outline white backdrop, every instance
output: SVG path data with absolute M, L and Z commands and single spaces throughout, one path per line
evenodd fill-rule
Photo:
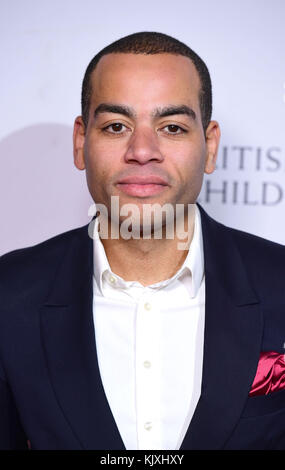
M 144 30 L 165 32 L 185 42 L 205 60 L 212 75 L 214 98 L 213 118 L 219 121 L 223 131 L 217 171 L 205 179 L 199 200 L 208 213 L 223 223 L 264 237 L 285 244 L 285 184 L 285 148 L 284 135 L 285 113 L 285 0 L 221 0 L 200 2 L 189 0 L 146 0 L 142 2 L 110 0 L 104 2 L 92 0 L 51 0 L 47 2 L 32 0 L 11 0 L 0 7 L 1 75 L 0 99 L 1 105 L 0 150 L 1 165 L 0 178 L 0 211 L 1 219 L 0 254 L 39 242 L 56 234 L 89 222 L 88 209 L 92 202 L 87 190 L 84 172 L 79 172 L 73 165 L 71 140 L 74 117 L 80 113 L 80 99 L 81 83 L 85 69 L 91 58 L 102 48 L 114 40 L 131 33 Z

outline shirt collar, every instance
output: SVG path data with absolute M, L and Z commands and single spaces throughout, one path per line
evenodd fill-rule
M 198 206 L 195 203 L 195 214 L 194 231 L 193 236 L 187 256 L 182 266 L 172 278 L 160 282 L 148 287 L 152 288 L 161 288 L 167 285 L 175 279 L 177 279 L 184 284 L 191 298 L 196 297 L 204 276 L 204 257 L 201 218 Z M 103 295 L 103 279 L 105 275 L 114 276 L 117 280 L 116 287 L 123 287 L 127 285 L 136 284 L 136 282 L 127 282 L 125 281 L 117 275 L 112 273 L 104 248 L 99 236 L 95 236 L 93 240 L 94 262 L 94 277 L 101 294 Z M 95 219 L 95 230 L 96 232 L 98 223 Z
M 179 280 L 184 284 L 187 289 L 189 293 L 191 298 L 195 298 L 197 294 L 202 282 L 204 274 L 204 258 L 203 241 L 202 234 L 201 217 L 199 209 L 196 203 L 195 205 L 195 217 L 194 232 L 187 256 L 182 266 L 179 271 L 181 271 L 181 276 L 179 276 Z

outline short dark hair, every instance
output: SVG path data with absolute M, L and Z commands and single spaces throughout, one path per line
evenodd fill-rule
M 165 34 L 156 32 L 139 32 L 124 37 L 112 43 L 104 48 L 92 58 L 88 66 L 85 73 L 82 85 L 82 93 L 81 97 L 82 115 L 85 127 L 87 127 L 90 104 L 92 92 L 91 75 L 102 56 L 112 53 L 154 54 L 163 53 L 168 53 L 185 56 L 191 59 L 198 73 L 201 84 L 199 100 L 203 127 L 205 131 L 210 121 L 212 112 L 212 88 L 210 75 L 207 67 L 203 60 L 191 49 L 185 44 L 174 38 Z

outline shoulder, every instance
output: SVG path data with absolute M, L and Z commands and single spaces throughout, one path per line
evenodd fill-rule
M 49 286 L 48 280 L 53 278 L 58 267 L 67 249 L 73 241 L 81 237 L 83 233 L 87 231 L 86 226 L 82 226 L 62 233 L 35 245 L 19 249 L 14 250 L 5 254 L 0 257 L 0 294 L 2 302 L 5 306 L 5 300 L 9 299 L 9 304 L 13 298 L 13 302 L 26 301 L 31 297 L 34 299 L 41 297 L 46 293 Z
M 203 208 L 199 205 L 200 212 L 203 214 L 203 219 L 207 222 L 207 227 L 211 226 L 210 234 L 218 238 L 221 246 L 226 243 L 232 244 L 233 241 L 239 252 L 245 264 L 254 266 L 257 269 L 261 268 L 263 270 L 265 269 L 284 272 L 285 266 L 285 246 L 257 235 L 252 234 L 248 232 L 230 227 L 214 219 L 207 214 Z
M 285 246 L 280 244 L 252 234 L 231 228 L 227 228 L 232 236 L 239 251 L 244 265 L 259 297 L 263 301 L 264 305 L 271 309 L 278 304 L 283 306 L 282 316 L 285 322 L 285 288 L 284 284 L 285 274 Z
M 216 261 L 223 265 L 222 257 L 226 255 L 227 261 L 234 262 L 237 256 L 233 256 L 233 251 L 237 252 L 241 261 L 243 268 L 246 272 L 249 285 L 252 288 L 260 302 L 264 323 L 264 327 L 262 345 L 262 350 L 267 351 L 273 350 L 282 353 L 284 352 L 285 310 L 285 288 L 284 284 L 285 274 L 285 246 L 256 235 L 240 230 L 229 227 L 213 219 L 204 213 L 206 220 L 207 227 L 212 227 L 207 233 L 216 238 L 216 242 L 215 246 L 218 247 L 219 256 Z M 235 267 L 233 264 L 232 268 L 234 271 Z
M 284 273 L 285 253 L 285 246 L 278 243 L 250 233 L 243 231 L 224 226 L 226 230 L 228 230 L 235 241 L 240 251 L 248 260 L 253 262 L 257 266 L 278 269 L 282 269 Z
M 239 252 L 244 266 L 247 273 L 250 284 L 256 293 L 261 303 L 264 321 L 263 350 L 278 350 L 283 353 L 285 321 L 285 288 L 284 284 L 285 274 L 285 247 L 277 243 L 249 233 L 224 226 L 224 230 L 226 230 L 234 240 Z
M 284 287 L 285 269 L 285 246 L 256 235 L 224 225 L 211 217 L 199 206 L 204 224 L 205 232 L 206 237 L 216 239 L 213 245 L 218 251 L 217 262 L 223 262 L 223 257 L 227 257 L 228 261 L 235 260 L 234 252 L 238 252 L 242 264 L 247 273 L 250 283 L 261 300 L 268 304 L 273 304 L 276 298 L 283 303 L 285 308 L 285 291 Z

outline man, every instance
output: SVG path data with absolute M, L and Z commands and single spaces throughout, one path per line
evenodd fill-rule
M 34 449 L 285 449 L 285 370 L 283 345 L 285 340 L 284 247 L 249 234 L 226 227 L 210 218 L 196 202 L 205 172 L 209 174 L 215 170 L 220 135 L 219 124 L 211 119 L 211 82 L 206 65 L 190 48 L 175 39 L 160 33 L 145 32 L 127 36 L 105 48 L 90 62 L 84 78 L 82 90 L 82 115 L 74 121 L 74 161 L 77 168 L 86 171 L 88 187 L 95 203 L 96 216 L 90 225 L 75 229 L 34 246 L 4 255 L 0 261 L 0 321 L 1 447 L 6 449 L 25 448 L 27 444 Z M 145 207 L 153 208 L 150 219 L 144 221 Z M 170 237 L 168 227 L 175 229 Z

